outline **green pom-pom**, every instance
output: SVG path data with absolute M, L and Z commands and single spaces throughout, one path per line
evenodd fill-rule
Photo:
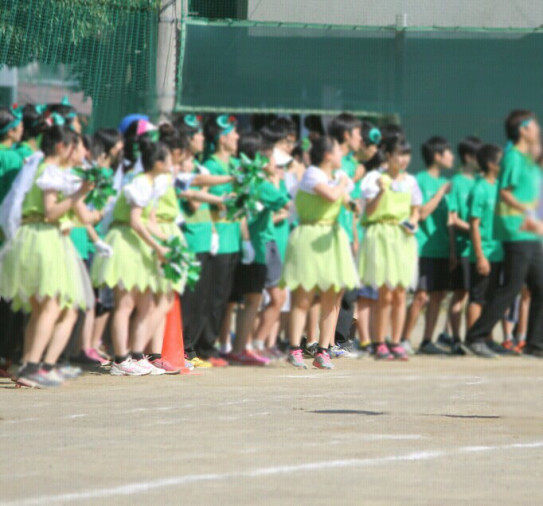
M 102 210 L 106 205 L 109 199 L 117 194 L 113 187 L 113 178 L 114 174 L 113 169 L 94 166 L 88 169 L 78 168 L 72 168 L 72 173 L 84 180 L 94 184 L 94 188 L 90 191 L 85 200 L 85 203 L 92 206 L 95 210 Z
M 162 266 L 164 277 L 173 283 L 177 283 L 185 276 L 186 286 L 193 290 L 200 276 L 201 264 L 197 259 L 195 253 L 190 250 L 177 235 L 167 241 L 160 241 L 163 246 L 169 250 L 165 256 L 167 261 Z

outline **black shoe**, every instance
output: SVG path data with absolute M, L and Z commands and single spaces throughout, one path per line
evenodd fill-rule
M 311 343 L 310 345 L 306 345 L 302 348 L 303 350 L 303 354 L 305 358 L 314 358 L 318 348 L 318 343 L 314 342 L 316 343 Z
M 483 358 L 497 358 L 497 354 L 488 347 L 486 342 L 476 342 L 466 345 L 470 351 L 477 356 Z
M 528 357 L 533 358 L 543 359 L 543 350 L 539 349 L 525 348 L 522 354 Z
M 422 343 L 418 350 L 418 354 L 426 355 L 441 356 L 449 355 L 449 353 L 440 348 L 430 341 Z
M 444 333 L 439 334 L 437 341 L 437 345 L 438 344 L 445 347 L 452 347 L 455 343 L 453 338 L 449 335 L 443 332 Z
M 452 343 L 451 349 L 451 353 L 452 355 L 461 356 L 468 356 L 473 354 L 469 348 L 463 343 L 459 341 Z

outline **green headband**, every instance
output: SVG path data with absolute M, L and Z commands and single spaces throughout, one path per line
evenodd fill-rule
M 369 139 L 372 144 L 377 145 L 379 144 L 382 138 L 382 136 L 381 132 L 378 128 L 374 127 L 370 129 L 368 136 Z
M 15 128 L 22 122 L 23 116 L 23 112 L 22 114 L 23 107 L 16 104 L 14 104 L 10 107 L 9 111 L 15 118 L 11 121 L 0 130 L 0 135 L 3 135 Z
M 232 116 L 222 115 L 216 118 L 216 124 L 223 130 L 218 134 L 217 139 L 221 136 L 226 135 L 233 131 L 236 127 L 235 122 L 235 118 Z
M 201 118 L 200 116 L 192 115 L 186 115 L 183 120 L 185 124 L 191 128 L 196 129 L 199 131 L 203 130 L 202 129 L 201 122 Z

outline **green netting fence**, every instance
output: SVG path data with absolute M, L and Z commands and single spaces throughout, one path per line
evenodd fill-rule
M 17 100 L 34 102 L 51 101 L 65 93 L 79 94 L 82 98 L 82 109 L 89 111 L 92 126 L 115 125 L 124 114 L 138 110 L 154 111 L 156 100 L 156 53 L 159 7 L 157 0 L 0 0 L 0 70 L 17 85 Z M 2 98 L 4 103 L 11 97 L 4 78 Z
M 178 109 L 200 111 L 220 109 L 235 112 L 309 112 L 332 114 L 345 110 L 363 115 L 384 114 L 398 117 L 416 147 L 432 134 L 444 135 L 454 142 L 467 135 L 478 135 L 489 141 L 503 142 L 503 118 L 512 108 L 529 108 L 538 112 L 542 111 L 543 68 L 539 63 L 543 48 L 543 33 L 537 30 L 450 29 L 324 26 L 227 20 L 212 20 L 190 17 L 183 24 L 183 51 L 179 64 Z

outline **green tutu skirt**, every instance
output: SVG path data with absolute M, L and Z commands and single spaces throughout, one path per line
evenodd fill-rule
M 111 228 L 104 240 L 113 250 L 112 257 L 106 258 L 95 255 L 91 269 L 91 278 L 94 285 L 98 287 L 107 286 L 111 288 L 117 287 L 127 291 L 135 290 L 142 293 L 148 290 L 156 294 L 158 287 L 158 283 L 160 275 L 158 261 L 152 250 L 136 233 L 128 224 L 126 225 L 116 225 Z
M 367 227 L 360 249 L 358 261 L 359 274 L 362 284 L 376 289 L 385 285 L 391 289 L 401 286 L 406 289 L 417 287 L 418 265 L 417 242 L 415 236 L 406 234 L 399 225 L 377 223 Z
M 170 293 L 173 291 L 182 294 L 184 290 L 186 281 L 186 276 L 181 278 L 178 282 L 174 283 L 163 276 L 162 269 L 159 268 L 157 283 L 157 293 Z M 173 222 L 169 222 L 167 223 L 158 223 L 158 227 L 165 236 L 169 238 L 174 237 L 178 237 L 181 239 L 182 243 L 186 245 L 186 241 L 179 227 Z
M 31 297 L 41 301 L 47 298 L 57 299 L 62 309 L 77 308 L 84 310 L 94 307 L 94 297 L 91 283 L 85 267 L 68 235 L 62 234 L 59 228 L 53 225 L 44 223 L 31 223 L 20 226 L 13 239 L 6 243 L 0 253 L 0 297 L 12 301 L 12 309 L 29 312 L 31 308 Z
M 286 253 L 281 282 L 281 287 L 286 287 L 292 291 L 300 287 L 307 291 L 314 289 L 324 292 L 332 288 L 336 292 L 346 289 L 350 290 L 360 285 L 352 255 L 348 237 L 339 224 L 331 225 L 314 224 L 314 225 L 304 224 L 295 229 L 290 236 Z

